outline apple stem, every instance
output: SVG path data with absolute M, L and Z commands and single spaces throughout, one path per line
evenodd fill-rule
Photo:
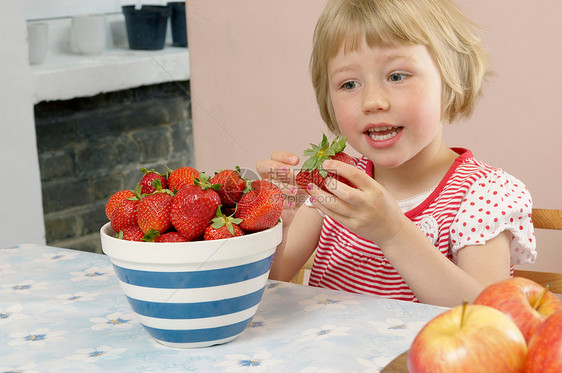
M 545 287 L 544 287 L 535 303 L 534 302 L 533 309 L 536 310 L 537 310 L 545 294 L 549 291 L 551 287 L 551 283 L 547 283 Z
M 468 305 L 468 301 L 464 300 L 462 304 L 461 317 L 460 327 L 462 328 L 464 324 L 465 313 L 467 305 Z

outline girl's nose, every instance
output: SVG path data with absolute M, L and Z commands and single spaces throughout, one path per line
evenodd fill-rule
M 371 89 L 367 90 L 363 101 L 362 107 L 365 112 L 376 111 L 382 111 L 386 110 L 390 107 L 390 103 L 386 94 L 384 83 L 377 86 L 372 87 Z

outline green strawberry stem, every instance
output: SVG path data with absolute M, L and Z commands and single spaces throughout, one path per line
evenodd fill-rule
M 222 205 L 219 205 L 216 212 L 216 217 L 212 219 L 212 228 L 216 229 L 220 229 L 222 227 L 226 225 L 227 228 L 233 237 L 235 234 L 233 224 L 239 225 L 242 221 L 242 219 L 224 215 L 221 209 Z
M 243 194 L 245 194 L 253 190 L 252 183 L 253 181 L 249 179 L 245 178 L 244 178 L 246 185 L 245 183 L 245 187 L 243 191 Z
M 336 154 L 342 152 L 346 146 L 346 137 L 336 137 L 330 144 L 325 134 L 323 134 L 323 138 L 319 145 L 311 144 L 311 148 L 305 150 L 303 154 L 309 157 L 304 163 L 302 167 L 303 170 L 313 171 L 317 169 L 322 177 L 327 178 L 328 173 L 322 166 L 323 162 L 331 158 Z
M 126 199 L 131 200 L 138 200 L 140 201 L 142 199 L 143 195 L 141 191 L 142 189 L 142 187 L 140 183 L 138 183 L 135 188 L 133 191 L 132 189 L 132 191 L 134 195 Z
M 234 169 L 238 174 L 239 175 L 241 176 L 241 170 L 239 166 L 235 166 Z M 221 170 L 215 171 L 215 175 L 216 175 L 228 169 L 223 169 Z
M 152 183 L 153 187 L 157 190 L 161 190 L 162 189 L 162 185 L 160 179 L 156 178 L 152 181 Z
M 153 228 L 152 228 L 143 236 L 142 241 L 147 242 L 154 242 L 157 237 L 160 236 L 160 232 L 157 230 Z
M 234 171 L 245 181 L 245 187 L 242 193 L 243 194 L 245 194 L 253 189 L 251 186 L 253 180 L 251 180 L 242 176 L 240 167 L 238 165 L 234 167 Z M 217 175 L 221 172 L 225 170 L 224 168 L 223 170 L 215 171 L 215 175 Z M 215 184 L 218 185 L 222 185 L 220 184 Z M 212 188 L 216 190 L 218 189 Z
M 245 182 L 245 187 L 242 193 L 243 194 L 245 194 L 252 190 L 253 190 L 252 185 L 253 180 L 249 179 L 245 177 L 241 174 L 241 170 L 239 166 L 235 166 L 235 170 Z
M 210 181 L 211 177 L 204 172 L 200 172 L 199 177 L 195 178 L 194 179 L 194 184 L 200 187 L 201 187 L 202 190 L 206 190 L 210 189 L 215 190 L 220 190 L 220 189 L 222 185 L 220 184 L 211 184 Z
M 154 179 L 152 182 L 152 184 L 155 189 L 155 190 L 152 194 L 162 193 L 171 195 L 172 197 L 175 196 L 175 192 L 168 189 L 166 189 L 162 188 L 162 185 L 160 180 L 158 179 Z
M 164 175 L 162 175 L 166 177 L 166 179 L 168 179 L 170 175 L 173 171 L 174 170 L 170 169 L 167 165 L 166 167 L 166 171 Z
M 154 174 L 162 176 L 161 174 L 153 169 L 151 169 L 149 170 L 143 167 L 142 166 L 141 171 L 145 174 L 150 173 L 154 173 Z

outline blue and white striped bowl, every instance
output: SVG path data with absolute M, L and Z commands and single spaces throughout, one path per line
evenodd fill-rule
M 103 252 L 110 258 L 122 289 L 133 311 L 138 315 L 139 321 L 154 339 L 167 346 L 187 348 L 204 347 L 228 342 L 239 336 L 246 328 L 257 311 L 267 280 L 274 252 L 282 237 L 281 222 L 271 229 L 231 239 L 182 243 L 156 243 L 127 241 L 114 238 L 115 234 L 108 222 L 100 229 Z

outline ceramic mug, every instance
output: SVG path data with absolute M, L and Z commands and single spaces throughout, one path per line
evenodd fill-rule
M 48 31 L 48 24 L 44 23 L 28 23 L 27 27 L 28 37 L 29 60 L 30 64 L 41 64 L 44 60 L 46 56 L 48 49 L 49 44 Z
M 73 45 L 77 52 L 86 55 L 96 55 L 101 53 L 104 51 L 106 44 L 106 23 L 104 15 L 80 15 L 82 16 L 77 16 L 72 19 L 72 29 Z

